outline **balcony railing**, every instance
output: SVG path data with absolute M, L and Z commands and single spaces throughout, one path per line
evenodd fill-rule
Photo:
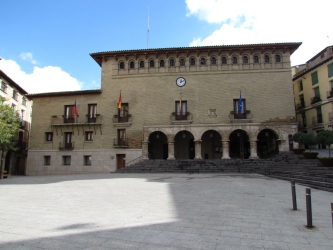
M 311 100 L 311 104 L 314 104 L 318 102 L 322 101 L 320 97 L 321 96 L 315 96 L 310 99 Z
M 112 120 L 114 124 L 118 124 L 119 123 L 123 124 L 127 123 L 129 123 L 127 124 L 132 123 L 133 118 L 131 114 L 128 114 L 123 116 L 115 115 L 113 116 Z
M 302 103 L 300 103 L 296 105 L 296 110 L 299 110 L 305 108 L 305 105 Z
M 102 122 L 102 115 L 97 115 L 94 117 L 90 117 L 87 115 L 85 115 L 77 117 L 68 117 L 65 115 L 52 115 L 51 118 L 51 123 L 52 125 L 71 124 L 87 124 L 96 123 L 101 124 Z
M 331 98 L 332 96 L 333 98 L 333 89 L 329 91 L 327 91 L 327 99 Z
M 59 150 L 74 150 L 74 142 L 68 143 L 60 142 L 59 145 Z
M 187 111 L 188 112 L 181 113 L 181 114 L 177 112 L 172 112 L 170 116 L 170 119 L 172 123 L 191 123 L 193 119 L 193 117 L 192 113 L 191 113 Z
M 329 112 L 329 121 L 333 121 L 333 111 L 331 112 Z
M 114 147 L 128 147 L 128 139 L 126 138 L 114 138 L 114 144 L 113 142 Z
M 318 115 L 313 117 L 312 118 L 312 125 L 316 125 L 323 122 L 322 119 L 322 115 Z
M 250 110 L 247 110 L 243 113 L 237 113 L 234 111 L 230 111 L 229 118 L 232 119 L 251 119 L 253 116 Z

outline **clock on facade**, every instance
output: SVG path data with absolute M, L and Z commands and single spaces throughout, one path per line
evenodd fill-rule
M 178 79 L 177 77 L 176 84 L 177 86 L 182 87 L 186 84 L 186 82 L 185 78 L 181 77 L 179 77 Z

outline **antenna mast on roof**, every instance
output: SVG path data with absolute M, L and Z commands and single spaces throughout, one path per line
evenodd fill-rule
M 149 39 L 150 25 L 149 20 L 150 22 L 149 17 L 149 5 L 148 8 L 148 23 L 147 38 L 147 50 L 149 47 Z
M 327 34 L 328 42 L 328 46 L 330 46 L 329 36 Z

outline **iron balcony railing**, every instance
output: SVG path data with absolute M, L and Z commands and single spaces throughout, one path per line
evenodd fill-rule
M 59 144 L 59 150 L 74 150 L 74 142 L 69 143 L 61 142 Z
M 316 125 L 323 122 L 322 119 L 322 115 L 321 114 L 313 117 L 312 118 L 312 125 Z
M 182 121 L 193 120 L 193 116 L 192 113 L 191 113 L 187 111 L 188 112 L 172 112 L 170 117 L 171 121 Z
M 102 122 L 102 115 L 97 114 L 96 116 L 91 116 L 88 114 L 89 115 L 77 116 L 79 117 L 74 116 L 58 115 L 52 115 L 51 118 L 51 123 L 52 125 L 67 124 L 83 124 L 96 123 L 101 124 Z
M 327 99 L 331 98 L 332 96 L 333 98 L 333 89 L 329 91 L 327 91 Z
M 114 138 L 114 144 L 113 142 L 114 147 L 128 147 L 128 138 Z
M 313 104 L 314 104 L 318 102 L 322 101 L 320 97 L 321 96 L 315 96 L 310 99 L 312 105 Z
M 132 115 L 130 114 L 128 114 L 123 116 L 115 115 L 113 116 L 112 121 L 114 123 L 127 123 L 132 122 Z
M 243 113 L 237 113 L 234 111 L 230 111 L 229 118 L 232 119 L 252 119 L 253 116 L 250 110 L 247 110 Z

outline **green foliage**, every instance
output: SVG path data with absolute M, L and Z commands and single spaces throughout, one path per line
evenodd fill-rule
M 304 133 L 302 132 L 298 132 L 294 134 L 292 138 L 292 140 L 298 143 L 299 143 L 299 140 L 300 136 L 304 135 Z
M 19 130 L 20 120 L 19 114 L 12 109 L 6 104 L 2 103 L 6 100 L 5 99 L 1 97 L 0 100 L 0 147 L 9 150 L 7 149 L 15 150 L 15 146 L 17 142 L 18 134 Z
M 303 133 L 303 135 L 299 136 L 298 141 L 299 139 L 299 143 L 306 145 L 308 145 L 310 150 L 311 153 L 311 146 L 318 144 L 317 136 L 312 133 L 306 133 L 308 134 Z
M 319 132 L 317 136 L 318 142 L 324 145 L 328 146 L 329 150 L 329 157 L 331 157 L 330 146 L 332 143 L 333 145 L 333 131 L 329 130 L 324 130 L 320 132 Z

